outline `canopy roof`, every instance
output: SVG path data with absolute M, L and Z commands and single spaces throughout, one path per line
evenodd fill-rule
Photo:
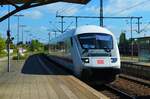
M 49 3 L 59 2 L 59 1 L 63 2 L 74 3 L 85 4 L 90 0 L 1 0 L 0 3 L 0 5 L 15 4 L 21 4 L 29 2 L 36 3 L 40 3 L 45 2 L 51 4 Z
M 0 4 L 1 6 L 6 5 L 11 5 L 15 7 L 16 9 L 5 15 L 1 17 L 0 18 L 0 22 L 1 22 L 9 17 L 22 10 L 24 10 L 30 8 L 44 5 L 53 3 L 58 2 L 65 2 L 72 3 L 85 4 L 89 2 L 91 0 L 0 0 Z

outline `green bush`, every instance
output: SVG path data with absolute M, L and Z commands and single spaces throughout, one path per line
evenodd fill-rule
M 7 53 L 3 51 L 0 52 L 0 57 L 3 57 L 7 55 Z
M 29 56 L 27 55 L 20 55 L 19 53 L 19 60 L 24 60 Z M 12 56 L 14 57 L 11 59 L 16 60 L 18 59 L 18 56 Z

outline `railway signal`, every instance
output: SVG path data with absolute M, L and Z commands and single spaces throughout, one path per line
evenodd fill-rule
M 8 61 L 7 72 L 10 72 L 10 44 L 13 40 L 15 38 L 11 37 L 9 28 L 7 31 L 7 38 L 6 42 L 7 46 L 8 57 Z

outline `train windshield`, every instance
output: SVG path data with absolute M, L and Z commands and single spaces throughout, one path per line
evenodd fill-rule
M 82 34 L 78 35 L 79 40 L 81 45 L 83 49 L 113 49 L 113 41 L 112 36 L 108 34 L 98 33 L 88 33 L 86 34 Z

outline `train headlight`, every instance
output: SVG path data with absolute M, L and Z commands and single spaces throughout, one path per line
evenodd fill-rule
M 82 61 L 85 63 L 89 63 L 89 58 L 82 58 Z
M 113 63 L 117 62 L 117 58 L 111 58 L 111 63 Z

